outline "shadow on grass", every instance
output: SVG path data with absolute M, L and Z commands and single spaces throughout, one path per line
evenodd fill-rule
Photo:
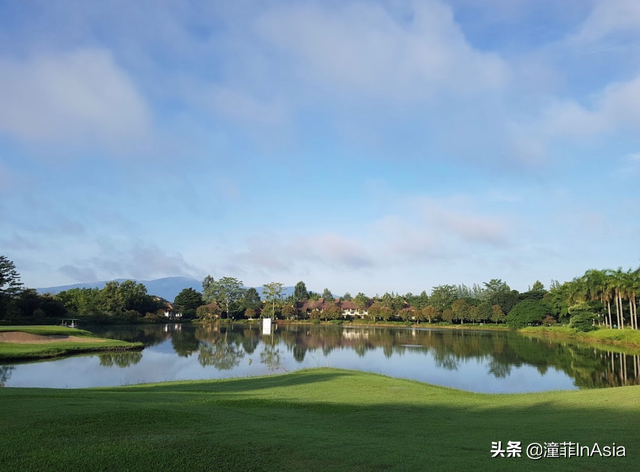
M 337 470 L 342 471 L 403 470 L 637 470 L 640 436 L 640 406 L 634 401 L 640 392 L 638 386 L 603 390 L 516 395 L 475 394 L 356 372 L 321 369 L 273 377 L 124 388 L 61 391 L 47 390 L 9 389 L 0 392 L 0 463 L 9 470 L 192 470 Z M 626 457 L 585 457 L 526 459 L 526 446 L 531 443 L 572 442 L 585 446 L 618 444 L 626 447 Z M 521 442 L 523 457 L 490 457 L 493 441 L 501 441 L 504 449 L 509 441 Z
M 222 393 L 245 392 L 275 388 L 292 387 L 321 382 L 329 382 L 334 379 L 356 375 L 358 373 L 346 370 L 342 371 L 324 369 L 306 369 L 287 374 L 278 374 L 269 376 L 229 379 L 171 382 L 162 384 L 140 385 L 92 389 L 96 390 L 133 389 L 140 392 L 162 392 L 166 391 L 189 392 L 211 392 Z

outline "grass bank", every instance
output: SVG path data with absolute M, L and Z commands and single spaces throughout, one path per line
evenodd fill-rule
M 98 338 L 89 331 L 59 326 L 8 326 L 0 328 L 0 334 L 21 333 L 38 336 L 49 337 L 55 337 L 54 341 L 37 343 L 31 342 L 0 342 L 0 361 L 10 361 L 29 360 L 59 357 L 91 352 L 135 350 L 140 350 L 144 347 L 142 343 L 133 343 L 117 340 Z
M 0 467 L 5 470 L 74 471 L 96 470 L 161 471 L 189 470 L 262 471 L 343 471 L 490 470 L 494 471 L 533 470 L 557 471 L 636 470 L 640 457 L 640 387 L 508 395 L 477 394 L 366 373 L 328 369 L 318 369 L 260 378 L 172 383 L 111 388 L 68 390 L 7 388 L 0 390 Z M 524 457 L 528 443 L 570 442 L 586 446 L 624 445 L 626 457 L 596 457 L 546 458 L 536 461 Z M 523 458 L 491 457 L 492 441 L 522 441 Z
M 537 327 L 529 327 L 518 330 L 520 333 L 528 335 L 569 339 L 591 344 L 608 345 L 640 348 L 640 330 L 616 329 L 601 328 L 597 330 L 589 332 L 582 332 L 572 328 L 566 327 L 547 327 L 539 326 Z

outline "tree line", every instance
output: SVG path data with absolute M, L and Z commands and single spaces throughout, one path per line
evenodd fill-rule
M 202 282 L 202 292 L 187 287 L 176 296 L 173 303 L 148 293 L 144 285 L 133 281 L 108 282 L 104 288 L 75 288 L 52 295 L 38 295 L 35 290 L 23 288 L 13 262 L 0 255 L 0 320 L 11 323 L 21 321 L 34 322 L 66 315 L 88 317 L 97 322 L 120 322 L 165 321 L 168 315 L 179 315 L 183 319 L 196 319 L 202 321 L 265 317 L 295 320 L 311 319 L 336 320 L 345 319 L 345 307 L 353 308 L 369 322 L 392 321 L 463 324 L 468 323 L 503 323 L 516 328 L 531 325 L 568 324 L 582 330 L 589 330 L 599 326 L 638 329 L 637 294 L 640 290 L 640 269 L 589 270 L 583 275 L 563 284 L 553 280 L 548 289 L 538 280 L 526 292 L 519 292 L 500 279 L 473 285 L 439 285 L 418 294 L 389 292 L 371 297 L 361 292 L 353 296 L 349 292 L 338 298 L 326 287 L 322 293 L 310 292 L 303 281 L 297 283 L 292 294 L 284 297 L 282 282 L 273 282 L 262 285 L 262 296 L 256 288 L 246 288 L 241 280 L 233 277 L 223 277 L 217 280 L 208 274 Z

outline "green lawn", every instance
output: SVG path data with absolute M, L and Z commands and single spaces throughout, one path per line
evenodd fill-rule
M 640 348 L 640 330 L 624 329 L 616 329 L 600 328 L 596 330 L 588 332 L 582 332 L 572 328 L 560 326 L 547 327 L 541 326 L 529 327 L 518 330 L 522 334 L 569 339 L 587 343 L 594 344 L 630 347 L 635 348 Z
M 477 394 L 366 373 L 331 369 L 318 369 L 260 378 L 171 383 L 110 388 L 72 390 L 0 388 L 0 470 L 76 471 L 97 470 L 157 471 L 198 470 L 280 471 L 497 470 L 617 470 L 637 470 L 640 462 L 640 386 L 607 389 L 508 395 Z M 522 458 L 491 458 L 491 441 L 521 441 L 523 446 L 533 442 L 577 442 L 585 446 L 619 444 L 626 447 L 626 457 L 544 458 L 538 461 Z
M 74 336 L 84 338 L 95 339 L 95 341 L 89 342 L 62 341 L 39 344 L 27 344 L 4 342 L 0 342 L 0 361 L 30 360 L 63 356 L 90 352 L 131 350 L 140 350 L 144 347 L 142 343 L 131 343 L 123 341 L 97 338 L 93 333 L 84 330 L 59 326 L 7 326 L 0 328 L 0 332 L 22 332 L 41 336 L 58 335 Z
M 13 332 L 15 331 L 28 333 L 38 335 L 64 335 L 86 337 L 95 337 L 95 335 L 88 331 L 80 329 L 61 326 L 41 326 L 35 325 L 33 326 L 0 326 L 0 332 Z

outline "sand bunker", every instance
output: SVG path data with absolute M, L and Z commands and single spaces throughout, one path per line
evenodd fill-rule
M 23 332 L 0 332 L 0 342 L 14 343 L 19 344 L 37 344 L 68 341 L 79 342 L 104 342 L 104 339 L 93 338 L 62 335 L 49 335 L 45 336 L 32 334 Z

